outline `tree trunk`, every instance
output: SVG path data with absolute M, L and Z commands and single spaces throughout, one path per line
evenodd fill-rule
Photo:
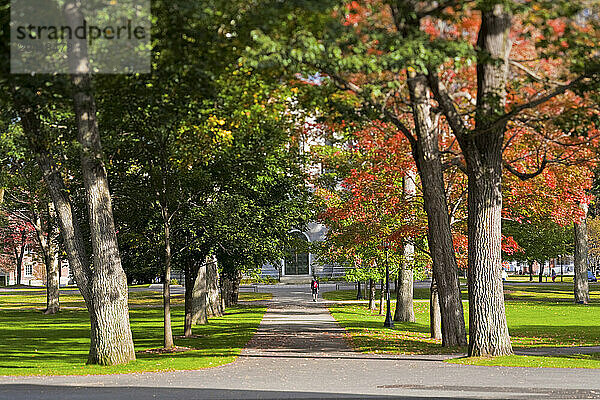
M 73 91 L 74 112 L 78 130 L 78 140 L 80 147 L 81 170 L 86 194 L 86 202 L 89 220 L 92 255 L 92 268 L 86 263 L 89 270 L 87 285 L 90 296 L 86 303 L 90 312 L 91 332 L 91 339 L 88 363 L 106 365 L 123 364 L 135 359 L 135 355 L 129 320 L 127 282 L 121 263 L 113 217 L 111 200 L 106 172 L 104 165 L 96 116 L 95 100 L 92 93 L 89 63 L 87 51 L 86 39 L 69 42 L 68 55 Z M 69 0 L 63 8 L 67 22 L 72 26 L 79 26 L 84 20 L 77 4 Z M 85 257 L 83 253 L 78 256 Z
M 394 321 L 412 322 L 416 322 L 413 306 L 413 278 L 412 261 L 414 257 L 414 246 L 411 244 L 405 244 L 404 249 L 404 259 L 399 274 L 399 286 L 397 289 L 397 295 L 396 308 L 394 316 Z
M 60 309 L 60 290 L 59 286 L 60 282 L 60 272 L 58 248 L 57 244 L 55 244 L 50 246 L 50 252 L 47 265 L 46 263 L 46 279 L 47 301 L 47 306 L 44 314 L 56 314 Z
M 89 75 L 72 75 L 72 82 L 75 88 L 74 102 L 79 134 L 78 138 L 82 148 L 81 155 L 82 172 L 86 196 L 91 238 L 93 274 L 91 278 L 92 308 L 92 319 L 91 345 L 88 363 L 106 365 L 123 364 L 135 359 L 135 355 L 129 320 L 127 281 L 121 263 L 113 217 L 111 200 L 106 172 L 103 162 L 97 125 L 94 100 L 91 94 L 90 79 Z
M 24 231 L 21 235 L 21 242 L 18 249 L 16 248 L 14 249 L 15 253 L 16 273 L 16 284 L 20 286 L 22 279 L 22 269 L 24 254 L 26 246 L 26 234 Z
M 364 298 L 362 297 L 361 280 L 357 281 L 357 293 L 356 298 L 357 300 L 361 300 Z
M 438 290 L 435 278 L 432 277 L 431 285 L 430 290 L 430 334 L 431 338 L 439 340 L 442 339 L 442 322 Z
M 384 315 L 384 299 L 385 295 L 384 282 L 384 278 L 380 279 L 380 286 L 379 311 L 379 315 Z
M 413 272 L 414 250 L 414 245 L 410 243 L 405 243 L 404 248 L 403 261 L 398 276 L 396 292 L 397 294 L 396 308 L 394 316 L 394 321 L 415 322 L 415 317 L 413 307 Z M 416 178 L 415 173 L 408 170 L 403 180 L 403 196 L 406 201 L 411 201 L 416 194 Z
M 87 362 L 108 365 L 127 363 L 135 358 L 129 323 L 127 303 L 127 289 L 125 276 L 119 261 L 111 268 L 101 268 L 92 270 L 78 221 L 75 216 L 72 204 L 58 168 L 49 154 L 43 131 L 40 127 L 40 121 L 32 106 L 20 103 L 18 104 L 22 125 L 30 147 L 42 172 L 57 213 L 60 230 L 69 263 L 78 287 L 86 303 L 90 317 L 90 350 Z M 105 253 L 105 257 L 118 257 L 118 249 L 112 245 L 116 241 L 101 247 Z M 97 236 L 94 240 L 93 251 L 99 251 Z M 98 223 L 97 219 L 90 218 L 90 225 Z M 95 257 L 94 265 L 99 261 Z M 93 233 L 97 235 L 97 228 Z
M 468 205 L 468 233 L 469 245 L 468 249 L 469 269 L 469 327 L 470 333 L 469 356 L 495 356 L 512 354 L 512 349 L 505 314 L 503 288 L 501 274 L 501 218 L 502 200 L 500 188 L 501 168 L 501 153 L 480 157 L 487 165 L 481 168 L 473 168 L 472 164 L 468 165 L 469 174 Z
M 376 292 L 376 288 L 373 279 L 369 279 L 369 310 L 375 310 L 376 308 L 375 300 Z
M 587 266 L 588 250 L 587 225 L 586 221 L 588 206 L 582 203 L 580 206 L 584 212 L 584 216 L 580 223 L 574 223 L 574 240 L 575 244 L 574 255 L 574 299 L 575 303 L 585 304 L 589 304 L 589 285 L 587 276 L 588 264 Z
M 224 312 L 220 298 L 219 283 L 219 275 L 216 257 L 214 255 L 208 257 L 206 263 L 207 268 L 206 270 L 207 292 L 207 317 L 218 317 L 222 316 Z
M 192 328 L 193 324 L 203 324 L 207 323 L 207 267 L 206 262 L 202 262 L 190 267 L 190 272 L 186 271 L 185 282 L 185 312 L 184 335 L 186 337 L 192 336 Z
M 533 281 L 533 262 L 530 262 L 529 265 L 529 281 Z
M 230 307 L 231 305 L 232 280 L 231 278 L 226 275 L 228 274 L 223 274 L 222 279 L 221 295 L 222 299 L 223 307 L 224 309 Z
M 33 227 L 34 226 L 39 245 L 41 249 L 46 272 L 46 282 L 47 304 L 44 314 L 55 314 L 60 310 L 59 293 L 60 273 L 59 266 L 59 255 L 58 240 L 59 232 L 55 225 L 56 218 L 56 214 L 53 203 L 47 204 L 47 218 L 45 224 L 40 212 L 32 206 Z
M 232 288 L 230 304 L 233 305 L 237 305 L 239 298 L 239 288 L 241 280 L 241 272 L 237 271 L 232 282 Z
M 544 268 L 544 263 L 540 261 L 538 261 L 539 265 L 540 265 L 538 277 L 540 283 L 544 282 L 543 281 L 543 275 L 545 267 Z
M 501 187 L 502 167 L 502 149 L 505 125 L 497 122 L 499 116 L 505 113 L 506 82 L 508 71 L 508 59 L 511 47 L 509 34 L 512 16 L 501 4 L 495 4 L 482 13 L 482 22 L 477 43 L 480 49 L 477 70 L 477 82 L 478 86 L 475 134 L 461 137 L 461 147 L 467 163 L 468 187 L 468 240 L 469 284 L 469 356 L 496 356 L 513 354 L 506 320 L 501 272 L 501 221 L 502 199 Z
M 239 285 L 241 278 L 241 274 L 237 271 L 232 274 L 224 274 L 222 295 L 224 299 L 224 306 L 229 307 L 235 305 L 238 301 L 239 289 Z
M 165 260 L 163 280 L 163 312 L 164 316 L 163 333 L 163 344 L 165 349 L 170 349 L 174 347 L 171 318 L 170 301 L 171 261 L 172 263 L 170 225 L 170 215 L 167 206 L 161 202 L 160 205 L 163 220 Z
M 46 246 L 47 250 L 46 273 L 47 299 L 47 306 L 45 312 L 47 314 L 53 314 L 59 311 L 60 307 L 59 295 L 60 285 L 60 270 L 59 247 L 59 232 L 56 226 L 56 214 L 53 203 L 49 203 L 47 207 L 48 208 L 47 235 Z
M 412 144 L 413 155 L 421 178 L 425 209 L 428 221 L 428 233 L 429 245 L 433 263 L 433 275 L 437 283 L 439 293 L 442 322 L 442 346 L 462 346 L 467 344 L 463 308 L 461 298 L 457 264 L 453 246 L 444 181 L 439 152 L 438 136 L 431 120 L 431 108 L 425 76 L 413 74 L 409 77 L 408 84 L 418 140 Z

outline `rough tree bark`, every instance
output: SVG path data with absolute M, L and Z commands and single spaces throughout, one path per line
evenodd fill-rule
M 44 223 L 39 211 L 34 211 L 33 215 L 35 219 L 33 224 L 42 253 L 46 271 L 46 280 L 47 306 L 45 310 L 45 314 L 55 314 L 60 310 L 59 291 L 60 274 L 59 267 L 59 257 L 58 240 L 59 232 L 55 224 L 56 218 L 56 214 L 53 203 L 47 204 L 47 221 Z
M 112 205 L 106 172 L 103 162 L 94 101 L 91 91 L 90 75 L 81 74 L 71 76 L 74 89 L 74 103 L 79 135 L 78 139 L 81 146 L 81 164 L 89 219 L 92 254 L 93 273 L 91 277 L 91 292 L 93 299 L 91 303 L 93 310 L 91 314 L 92 342 L 88 362 L 92 364 L 108 365 L 125 363 L 135 359 L 129 320 L 127 282 L 121 263 L 112 211 Z
M 239 286 L 241 279 L 241 273 L 238 271 L 230 274 L 223 274 L 222 285 L 222 296 L 224 300 L 224 307 L 229 307 L 233 305 L 237 304 L 238 300 L 239 292 Z
M 408 82 L 409 91 L 418 141 L 412 143 L 414 158 L 421 178 L 425 209 L 428 221 L 428 233 L 429 245 L 433 263 L 433 275 L 437 283 L 442 321 L 442 346 L 463 346 L 467 344 L 463 309 L 460 293 L 457 262 L 455 257 L 448 213 L 448 208 L 439 150 L 438 135 L 435 131 L 431 118 L 431 107 L 426 78 L 411 72 Z
M 217 261 L 216 257 L 214 255 L 207 257 L 207 268 L 206 272 L 207 288 L 207 313 L 208 317 L 219 317 L 223 315 L 224 311 L 222 306 L 222 302 L 220 298 L 219 281 L 219 275 Z
M 56 314 L 60 309 L 60 270 L 58 248 L 57 243 L 49 245 L 49 251 L 48 264 L 46 264 L 46 277 L 47 299 L 47 305 L 45 310 L 45 314 Z
M 232 283 L 232 279 L 225 274 L 225 273 L 222 275 L 221 284 L 221 289 L 222 307 L 225 309 L 230 306 L 231 306 L 231 301 Z
M 384 315 L 384 305 L 385 291 L 384 280 L 383 278 L 379 280 L 380 286 L 379 307 L 379 315 Z
M 433 274 L 438 284 L 442 322 L 442 346 L 461 346 L 467 344 L 463 310 L 460 294 L 457 264 L 453 247 L 448 208 L 439 150 L 438 136 L 431 121 L 431 104 L 425 76 L 414 71 L 421 69 L 418 67 L 409 73 L 408 80 L 409 95 L 415 127 L 416 139 L 395 114 L 386 113 L 387 117 L 400 129 L 409 140 L 420 177 L 423 191 L 425 209 L 428 219 L 428 232 L 429 244 L 433 262 Z M 399 1 L 390 3 L 391 11 L 397 29 L 400 34 L 411 35 L 416 31 L 420 31 L 422 14 L 417 14 L 418 2 L 409 2 Z
M 398 275 L 399 279 L 397 281 L 399 285 L 396 289 L 397 296 L 396 307 L 393 321 L 415 322 L 415 316 L 413 306 L 413 273 L 414 245 L 410 243 L 405 243 L 403 251 L 403 261 Z M 416 193 L 415 176 L 413 172 L 408 172 L 404 178 L 403 187 L 403 194 L 406 200 L 410 200 Z
M 356 298 L 357 300 L 361 300 L 363 299 L 361 285 L 361 280 L 357 281 L 357 293 Z
M 375 298 L 376 294 L 376 287 L 373 279 L 369 279 L 369 309 L 371 310 L 375 310 L 376 308 Z
M 16 246 L 14 249 L 15 262 L 16 272 L 16 284 L 20 286 L 22 279 L 22 269 L 24 254 L 26 246 L 26 234 L 24 230 L 21 234 L 21 241 L 18 248 Z
M 587 225 L 586 221 L 588 206 L 583 203 L 579 205 L 584 212 L 584 216 L 579 223 L 575 222 L 574 225 L 574 240 L 575 244 L 574 255 L 574 299 L 575 303 L 585 304 L 589 304 L 589 285 L 587 276 L 588 264 L 587 266 L 588 250 Z
M 206 262 L 196 262 L 186 270 L 185 281 L 185 309 L 184 336 L 188 337 L 192 336 L 192 328 L 193 324 L 203 324 L 207 323 L 207 271 L 207 267 Z
M 468 137 L 462 138 L 461 147 L 466 160 L 468 180 L 468 218 L 469 308 L 469 356 L 496 356 L 513 354 L 506 321 L 501 273 L 501 221 L 502 199 L 501 187 L 502 167 L 502 148 L 505 128 L 505 124 L 497 123 L 497 118 L 505 113 L 506 83 L 507 79 L 509 55 L 511 48 L 510 31 L 512 16 L 502 4 L 492 4 L 482 12 L 482 21 L 477 44 L 479 49 L 477 69 L 477 101 L 475 133 Z
M 170 292 L 171 270 L 172 257 L 171 250 L 171 239 L 170 224 L 171 216 L 165 200 L 164 202 L 159 202 L 163 221 L 164 243 L 164 251 L 165 261 L 163 275 L 163 313 L 164 317 L 163 326 L 163 345 L 164 349 L 170 349 L 174 347 L 171 318 L 170 301 Z M 166 190 L 163 185 L 163 191 Z
M 413 306 L 413 279 L 412 260 L 414 256 L 414 246 L 411 244 L 405 244 L 404 249 L 404 259 L 399 274 L 399 286 L 397 289 L 397 295 L 396 308 L 394 316 L 394 321 L 415 322 L 415 316 Z
M 436 339 L 442 339 L 442 325 L 441 312 L 439 302 L 439 295 L 437 285 L 435 280 L 432 276 L 430 291 L 430 334 L 431 338 Z
M 50 154 L 44 134 L 40 127 L 39 118 L 32 107 L 19 104 L 22 125 L 30 147 L 42 172 L 56 211 L 61 234 L 71 269 L 78 287 L 85 301 L 90 317 L 90 350 L 87 363 L 110 365 L 126 363 L 135 359 L 135 355 L 130 331 L 127 304 L 127 289 L 125 276 L 120 263 L 110 268 L 91 269 L 90 256 L 87 252 L 84 240 L 69 196 L 59 171 Z M 105 246 L 107 252 L 119 251 L 109 246 Z M 90 218 L 90 224 L 97 221 Z M 93 251 L 98 251 L 98 247 L 93 247 Z

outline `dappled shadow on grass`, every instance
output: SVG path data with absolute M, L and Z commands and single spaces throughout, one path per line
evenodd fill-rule
M 394 328 L 383 328 L 383 322 L 385 317 L 371 313 L 365 306 L 333 306 L 329 309 L 336 320 L 347 330 L 352 347 L 358 351 L 365 352 L 400 354 L 447 354 L 464 352 L 465 348 L 450 348 L 441 346 L 441 341 L 430 338 L 428 320 L 423 321 L 423 316 L 427 307 L 427 304 L 415 304 L 414 308 L 418 318 L 417 323 L 401 322 L 395 322 Z
M 550 346 L 587 346 L 600 344 L 600 302 L 594 301 L 587 305 L 576 304 L 555 299 L 549 301 L 523 301 L 509 300 L 505 302 L 507 319 L 512 342 L 515 347 Z M 384 317 L 370 312 L 365 304 L 330 305 L 330 309 L 335 318 L 346 328 L 352 338 L 352 346 L 360 351 L 396 353 L 400 352 L 426 354 L 443 354 L 450 351 L 440 346 L 439 342 L 429 339 L 429 302 L 415 302 L 414 307 L 417 323 L 413 324 L 399 323 L 392 329 L 383 328 Z M 465 304 L 465 321 L 468 325 L 468 308 Z
M 370 333 L 368 334 L 351 334 L 351 342 L 353 347 L 362 352 L 384 353 L 395 354 L 417 354 L 421 355 L 430 354 L 445 354 L 466 353 L 466 347 L 458 347 L 450 348 L 441 346 L 441 342 L 431 339 L 427 335 L 419 336 L 407 334 L 397 334 L 393 335 L 387 334 L 376 334 Z
M 356 290 L 338 290 L 334 291 L 324 292 L 322 296 L 324 300 L 333 301 L 352 301 L 356 300 Z M 429 300 L 430 296 L 430 288 L 414 288 L 413 293 L 413 299 L 418 300 Z M 464 300 L 468 300 L 468 294 L 465 288 L 461 288 L 461 298 Z M 376 292 L 375 300 L 377 304 L 379 304 L 380 296 L 380 291 L 379 288 Z M 396 299 L 395 292 L 391 291 L 391 298 L 394 303 Z M 360 300 L 363 301 L 368 301 L 368 297 L 365 297 Z
M 585 305 L 553 301 L 549 302 L 536 302 L 528 301 L 524 302 L 512 301 L 506 301 L 506 308 L 507 319 L 512 340 L 515 346 L 574 346 L 597 345 L 600 337 L 600 303 L 592 303 Z
M 571 369 L 575 368 L 596 369 L 600 369 L 600 353 L 589 355 L 576 354 L 570 355 L 563 354 L 557 355 L 550 355 L 528 354 L 519 353 L 517 350 L 515 355 L 491 357 L 459 357 L 446 360 L 447 363 L 483 366 L 519 367 L 540 368 L 567 368 Z M 579 396 L 574 398 L 597 398 L 597 392 L 595 397 Z
M 513 325 L 509 329 L 513 346 L 586 346 L 599 345 L 600 331 L 600 327 L 591 325 L 573 325 L 563 326 L 541 325 Z
M 562 284 L 556 283 L 546 283 L 534 285 L 528 285 L 524 284 L 518 285 L 513 285 L 506 283 L 504 287 L 505 300 L 510 300 L 564 302 L 573 302 L 572 283 L 566 283 Z M 351 301 L 356 300 L 356 290 L 340 290 L 323 293 L 323 298 L 332 301 Z M 414 300 L 429 300 L 430 292 L 429 288 L 415 288 L 413 294 Z M 600 298 L 600 285 L 590 285 L 590 294 L 592 301 L 598 301 Z M 463 286 L 461 289 L 461 298 L 468 301 L 468 291 Z M 378 289 L 375 298 L 378 303 L 380 298 L 380 293 Z M 392 301 L 395 301 L 395 294 L 392 292 Z M 363 301 L 369 300 L 364 297 Z
M 593 308 L 597 309 L 600 308 L 600 301 L 596 300 L 591 300 L 588 304 L 584 304 L 574 303 L 571 298 L 571 301 L 564 301 L 560 299 L 553 298 L 549 299 L 542 300 L 532 299 L 525 299 L 521 300 L 515 299 L 508 300 L 504 303 L 508 305 L 517 303 L 524 307 L 538 307 L 542 306 L 547 308 L 558 307 L 573 307 L 572 309 L 576 310 L 578 309 Z
M 55 370 L 65 373 L 71 373 L 70 368 L 83 368 L 89 348 L 89 316 L 86 310 L 66 311 L 50 316 L 34 311 L 0 311 L 0 354 L 0 374 L 21 374 L 18 370 L 33 370 L 30 372 L 51 373 Z M 199 349 L 185 353 L 169 354 L 137 354 L 138 361 L 131 365 L 116 369 L 117 373 L 135 371 L 136 365 L 141 366 L 142 370 L 170 369 L 195 369 L 195 364 L 189 361 L 185 363 L 182 356 L 194 358 L 200 367 L 206 367 L 203 360 L 210 357 L 214 365 L 232 361 L 232 357 L 238 354 L 252 336 L 262 318 L 264 308 L 244 306 L 232 310 L 224 317 L 211 319 L 208 324 L 194 326 L 194 331 L 199 337 L 177 339 L 174 344 Z M 147 349 L 161 347 L 163 343 L 162 309 L 131 309 L 130 314 L 131 325 L 136 351 L 143 351 Z M 174 307 L 172 311 L 174 335 L 183 334 L 183 307 Z M 101 368 L 95 371 L 90 365 L 90 373 L 102 373 Z M 155 360 L 161 365 L 152 365 Z

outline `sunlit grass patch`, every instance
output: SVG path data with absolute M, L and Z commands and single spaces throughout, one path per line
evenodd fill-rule
M 199 369 L 226 364 L 233 361 L 253 335 L 266 310 L 264 307 L 238 306 L 227 310 L 226 314 L 219 318 L 211 318 L 208 324 L 194 326 L 195 337 L 187 339 L 179 338 L 175 340 L 175 345 L 188 347 L 196 350 L 173 354 L 146 354 L 145 350 L 162 346 L 162 308 L 135 308 L 130 311 L 131 326 L 138 360 L 126 365 L 106 367 L 85 365 L 89 344 L 89 318 L 86 310 L 65 310 L 56 315 L 44 315 L 38 311 L 28 310 L 5 310 L 0 312 L 0 375 L 109 374 L 135 372 Z M 183 307 L 176 306 L 172 310 L 174 336 L 183 335 Z
M 600 302 L 594 300 L 588 305 L 575 304 L 567 300 L 567 296 L 572 295 L 566 288 L 556 284 L 521 288 L 524 292 L 532 295 L 534 300 L 509 300 L 505 301 L 507 320 L 514 349 L 538 347 L 577 346 L 600 346 Z M 331 313 L 347 331 L 352 345 L 357 351 L 365 352 L 399 354 L 426 354 L 466 352 L 466 349 L 454 349 L 442 348 L 439 341 L 432 340 L 429 336 L 429 303 L 422 298 L 428 296 L 428 289 L 420 289 L 415 295 L 416 300 L 414 304 L 416 323 L 397 323 L 393 329 L 383 328 L 384 317 L 370 311 L 364 303 L 339 304 L 330 306 Z M 577 365 L 581 362 L 582 367 L 595 368 L 597 356 L 590 357 L 584 356 L 564 356 L 560 361 L 547 360 L 548 357 L 531 358 L 529 362 L 553 366 L 568 365 Z M 348 300 L 355 297 L 355 291 L 338 291 L 323 294 L 325 298 L 336 300 Z M 491 362 L 502 363 L 502 359 L 494 361 L 465 359 L 464 363 L 482 363 L 476 365 L 486 365 Z M 508 359 L 511 363 L 526 363 L 524 356 Z M 465 320 L 468 328 L 468 303 L 464 301 Z M 552 291 L 556 291 L 561 297 L 552 297 Z M 592 290 L 598 291 L 598 287 L 593 285 Z
M 451 359 L 445 362 L 468 365 L 489 366 L 524 367 L 543 368 L 600 368 L 600 353 L 595 353 L 587 355 L 579 354 L 567 356 L 525 356 L 517 355 L 494 357 L 475 357 L 467 358 L 467 357 Z

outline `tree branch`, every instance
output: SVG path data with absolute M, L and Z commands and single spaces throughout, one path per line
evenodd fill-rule
M 449 95 L 445 87 L 438 77 L 436 73 L 430 73 L 427 76 L 428 81 L 434 95 L 434 97 L 438 103 L 452 130 L 459 142 L 464 141 L 465 135 L 467 129 L 460 115 L 457 110 L 454 102 Z
M 529 109 L 536 107 L 571 89 L 591 76 L 587 74 L 583 74 L 572 81 L 569 84 L 560 86 L 549 93 L 539 98 L 520 105 L 514 108 L 509 112 L 501 116 L 489 125 L 485 131 L 493 129 L 508 122 L 514 117 L 523 111 Z M 484 132 L 478 132 L 479 134 Z
M 457 157 L 456 157 L 442 164 L 441 168 L 443 172 L 453 166 L 457 167 L 459 170 L 465 174 L 467 174 L 467 171 L 466 166 L 461 163 L 461 159 Z
M 514 60 L 509 60 L 509 64 L 519 69 L 524 72 L 535 81 L 538 82 L 543 82 L 548 83 L 559 86 L 563 86 L 567 85 L 567 83 L 558 81 L 550 80 L 545 79 L 524 65 Z
M 545 154 L 544 157 L 540 165 L 537 170 L 531 173 L 523 173 L 518 171 L 507 162 L 503 160 L 504 167 L 512 174 L 519 178 L 520 180 L 524 181 L 535 177 L 542 173 L 547 165 L 548 161 Z
M 448 0 L 446 1 L 438 1 L 426 2 L 426 6 L 417 11 L 417 19 L 421 19 L 428 16 L 436 14 L 442 11 L 446 8 L 451 7 L 458 5 L 459 1 L 457 0 Z
M 360 95 L 370 105 L 375 108 L 380 108 L 372 100 L 367 97 L 361 87 L 353 83 L 346 80 L 337 74 L 323 67 L 314 65 L 312 66 L 321 69 L 326 74 L 333 79 L 336 84 L 341 88 L 346 90 L 350 90 Z M 381 108 L 385 117 L 394 124 L 409 141 L 412 146 L 416 146 L 417 142 L 410 130 L 398 117 L 397 115 L 386 109 L 385 104 L 383 104 Z

